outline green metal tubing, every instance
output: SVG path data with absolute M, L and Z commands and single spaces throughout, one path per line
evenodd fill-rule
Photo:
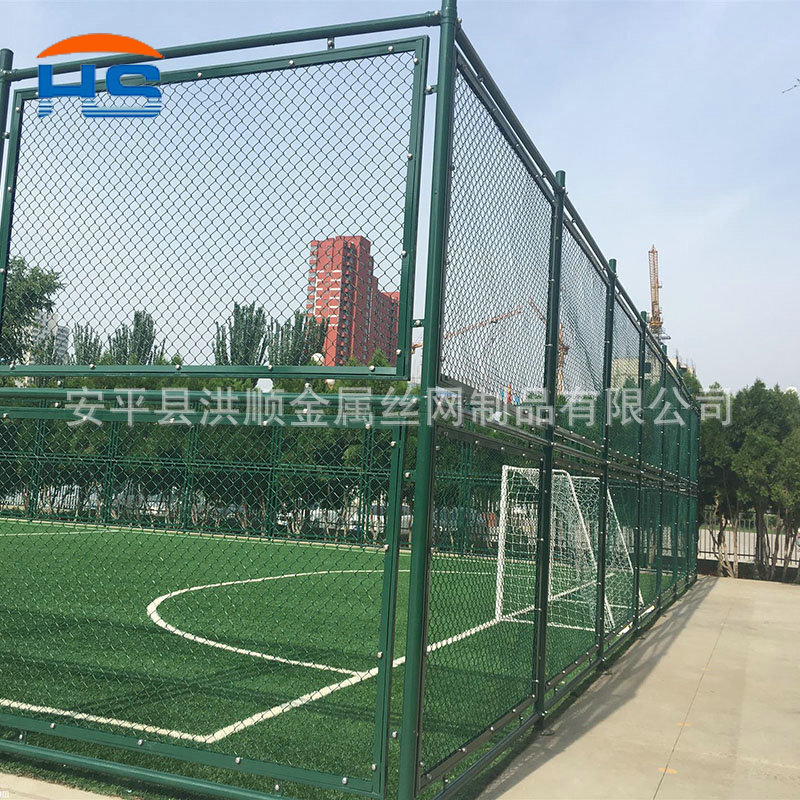
M 519 727 L 511 731 L 497 744 L 485 753 L 454 780 L 446 783 L 442 791 L 434 796 L 433 800 L 444 800 L 455 795 L 464 786 L 493 762 L 521 736 L 529 732 L 533 725 L 540 720 L 539 712 L 534 712 L 521 720 Z
M 0 50 L 0 167 L 2 165 L 5 143 L 5 138 L 6 126 L 8 119 L 8 111 L 11 83 L 6 73 L 11 71 L 13 63 L 13 51 L 4 48 Z
M 99 365 L 94 366 L 68 365 L 17 365 L 13 367 L 0 365 L 0 376 L 89 377 L 98 375 L 109 376 L 149 377 L 174 375 L 197 377 L 220 378 L 248 377 L 255 378 L 276 378 L 283 377 L 312 379 L 319 378 L 353 378 L 360 377 L 372 379 L 398 380 L 398 371 L 393 367 L 339 367 L 279 365 L 271 366 L 241 366 L 190 365 L 178 367 L 167 365 Z M 7 243 L 0 240 L 0 253 Z
M 66 722 L 51 722 L 47 719 L 35 718 L 0 712 L 0 726 L 24 732 L 32 732 L 105 747 L 117 748 L 133 752 L 143 753 L 216 768 L 260 776 L 273 780 L 297 783 L 364 796 L 373 796 L 372 781 L 360 778 L 243 757 L 237 762 L 237 756 L 217 751 L 139 738 L 135 735 L 113 733 Z M 342 783 L 342 777 L 347 777 L 347 784 Z
M 229 800 L 269 800 L 280 796 L 173 774 L 50 749 L 31 745 L 21 742 L 0 739 L 0 751 L 10 756 L 56 763 L 60 765 L 108 775 L 116 778 L 169 787 L 169 788 Z
M 598 646 L 598 665 L 603 666 L 605 635 L 606 554 L 607 545 L 608 483 L 608 461 L 610 445 L 609 441 L 610 431 L 607 409 L 611 379 L 613 352 L 613 334 L 616 287 L 616 260 L 612 258 L 609 262 L 605 318 L 604 354 L 602 404 L 603 422 L 603 463 L 600 484 L 598 542 L 598 589 L 596 615 L 596 639 Z
M 659 519 L 657 539 L 658 545 L 657 553 L 658 565 L 656 580 L 656 604 L 657 614 L 660 613 L 662 600 L 661 602 L 663 571 L 663 538 L 664 516 L 665 476 L 664 464 L 665 462 L 665 427 L 662 423 L 660 427 L 660 446 L 661 455 L 659 471 L 659 492 L 660 498 Z M 666 384 L 667 372 L 662 363 L 661 376 L 661 383 L 660 390 L 666 390 Z M 656 352 L 661 353 L 660 346 Z
M 540 508 L 537 537 L 536 572 L 535 681 L 536 710 L 544 720 L 547 676 L 546 658 L 547 644 L 547 621 L 549 586 L 550 538 L 552 507 L 552 479 L 555 424 L 553 420 L 548 423 L 546 430 L 547 443 L 544 448 L 540 486 Z M 547 394 L 547 402 L 555 405 L 557 389 L 557 372 L 560 306 L 560 293 L 565 187 L 565 173 L 561 171 L 556 173 L 557 190 L 553 209 L 549 261 L 549 275 L 544 387 Z
M 11 399 L 19 399 L 24 401 L 43 400 L 50 402 L 67 402 L 69 393 L 80 392 L 84 390 L 78 387 L 64 388 L 24 387 L 13 386 L 9 387 L 0 387 L 0 405 L 11 404 Z M 93 389 L 88 390 L 104 404 L 114 404 L 118 396 L 127 389 Z M 143 403 L 161 403 L 163 396 L 161 389 L 135 389 L 137 400 L 140 396 Z M 188 402 L 195 406 L 203 400 L 212 401 L 215 396 L 199 390 L 187 390 Z M 248 391 L 231 391 L 230 395 L 233 407 L 245 407 L 248 400 Z M 279 392 L 285 404 L 303 397 L 304 393 Z M 369 394 L 369 403 L 374 406 L 382 403 L 386 396 L 378 394 Z M 338 404 L 338 394 L 327 393 L 321 396 L 330 401 L 332 406 Z M 169 391 L 180 391 L 183 387 L 166 387 Z M 228 395 L 226 391 L 224 397 L 227 401 Z
M 337 37 L 370 34 L 411 28 L 437 26 L 440 22 L 439 12 L 426 12 L 417 14 L 271 33 L 162 48 L 159 51 L 164 59 L 180 58 L 323 39 L 333 39 Z M 118 64 L 142 63 L 161 59 L 140 55 L 115 55 L 98 59 L 73 61 L 53 65 L 53 74 L 60 74 L 79 71 L 82 65 L 90 63 L 102 68 Z M 10 80 L 15 81 L 37 77 L 38 66 L 10 71 Z
M 641 541 L 642 537 L 643 467 L 643 438 L 644 420 L 642 415 L 642 421 L 639 425 L 638 429 L 637 462 L 638 466 L 637 489 L 637 520 L 634 543 L 635 562 L 634 577 L 634 630 L 639 631 L 640 613 L 640 577 L 642 550 Z M 643 316 L 639 318 L 640 339 L 639 344 L 638 387 L 639 397 L 642 398 L 644 393 L 646 340 L 645 334 L 646 328 L 646 322 Z
M 405 427 L 397 427 L 393 433 L 395 443 L 391 459 L 391 472 L 387 514 L 386 548 L 384 564 L 379 642 L 379 667 L 374 740 L 373 748 L 376 767 L 373 778 L 373 789 L 376 795 L 383 797 L 388 777 L 388 732 L 390 721 L 390 708 L 395 640 L 395 629 L 402 500 L 402 475 L 406 434 Z
M 19 154 L 20 132 L 22 123 L 21 102 L 12 110 L 9 137 L 9 150 L 6 158 L 4 182 L 2 189 L 2 199 L 0 203 L 0 268 L 2 272 L 0 279 L 0 332 L 2 329 L 2 316 L 5 298 L 5 291 L 8 279 L 8 269 L 10 258 L 11 225 L 15 195 L 17 165 Z M 6 90 L 9 85 L 9 81 L 3 81 L 0 85 L 0 89 Z M 9 105 L 3 104 L 3 114 L 7 115 Z M 5 132 L 3 124 L 0 134 L 4 139 Z
M 398 794 L 399 800 L 411 800 L 417 791 L 427 633 L 427 601 L 429 577 L 429 544 L 432 510 L 435 448 L 435 429 L 423 407 L 420 417 L 416 462 L 414 516 L 411 555 L 407 634 Z M 421 375 L 421 394 L 427 398 L 439 381 L 443 287 L 447 243 L 455 70 L 455 38 L 457 23 L 456 0 L 444 0 L 441 12 L 437 97 L 433 157 L 431 210 L 425 308 L 425 343 Z
M 414 280 L 416 265 L 423 140 L 429 41 L 427 36 L 417 40 L 415 55 L 416 61 L 412 91 L 411 130 L 407 151 L 412 155 L 407 164 L 404 218 L 402 266 L 400 284 L 400 302 L 398 312 L 398 330 L 396 371 L 406 379 L 410 378 Z

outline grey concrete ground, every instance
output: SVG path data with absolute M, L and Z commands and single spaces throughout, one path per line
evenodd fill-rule
M 800 798 L 800 586 L 753 581 L 700 577 L 696 586 L 614 665 L 610 673 L 599 678 L 553 725 L 548 735 L 537 737 L 511 759 L 480 795 L 481 800 L 632 798 L 686 799 L 717 798 Z
M 800 798 L 800 586 L 700 577 L 696 586 L 617 661 L 610 673 L 601 676 L 548 730 L 548 734 L 531 740 L 486 787 L 479 800 L 573 800 L 658 798 L 664 800 L 719 798 Z M 0 797 L 15 800 L 90 800 L 97 795 L 0 773 Z
M 98 800 L 102 796 L 72 788 L 53 784 L 25 777 L 0 774 L 0 798 L 10 800 Z M 110 800 L 106 796 L 103 800 Z

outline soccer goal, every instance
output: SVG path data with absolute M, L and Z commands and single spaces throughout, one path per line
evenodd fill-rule
M 599 538 L 598 533 L 600 482 L 598 478 L 574 477 L 564 470 L 553 470 L 549 582 L 549 626 L 594 632 L 596 611 Z M 537 525 L 540 496 L 540 473 L 538 469 L 504 465 L 502 474 L 497 566 L 495 616 L 497 620 L 531 622 L 535 601 Z M 609 494 L 607 495 L 608 521 L 606 536 L 606 595 L 603 599 L 606 629 L 614 629 L 616 618 L 624 619 L 632 604 L 633 588 L 633 568 L 624 534 Z

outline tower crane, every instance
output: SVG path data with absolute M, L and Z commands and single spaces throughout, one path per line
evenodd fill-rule
M 521 315 L 524 311 L 524 305 L 518 305 L 507 311 L 479 321 L 444 333 L 443 340 L 448 340 L 499 322 Z M 560 324 L 558 338 L 557 369 L 557 392 L 563 395 L 564 387 L 564 363 L 570 348 L 564 337 L 563 325 Z M 533 299 L 528 297 L 527 303 L 545 326 L 548 319 Z M 411 346 L 412 353 L 423 347 L 423 342 L 417 342 Z
M 659 290 L 664 287 L 659 281 L 658 258 L 658 253 L 654 244 L 649 251 L 649 266 L 650 282 L 651 304 L 651 313 L 649 323 L 651 331 L 659 343 L 660 343 L 670 338 L 664 329 L 662 312 L 659 299 Z

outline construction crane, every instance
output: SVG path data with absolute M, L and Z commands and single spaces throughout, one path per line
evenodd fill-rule
M 654 244 L 649 251 L 649 266 L 650 282 L 651 304 L 651 315 L 648 323 L 651 331 L 659 343 L 660 343 L 670 338 L 664 329 L 662 312 L 659 299 L 659 290 L 663 287 L 659 281 L 658 258 L 658 253 Z
M 454 330 L 443 333 L 443 340 L 448 340 L 499 322 L 521 315 L 524 311 L 524 306 L 520 305 L 505 312 Z M 557 392 L 563 395 L 564 387 L 564 368 L 565 360 L 570 348 L 566 342 L 564 336 L 563 326 L 560 324 L 558 338 L 557 373 Z M 529 298 L 527 302 L 541 322 L 546 325 L 548 319 L 533 299 Z M 417 342 L 411 346 L 412 353 L 423 347 L 423 342 Z

